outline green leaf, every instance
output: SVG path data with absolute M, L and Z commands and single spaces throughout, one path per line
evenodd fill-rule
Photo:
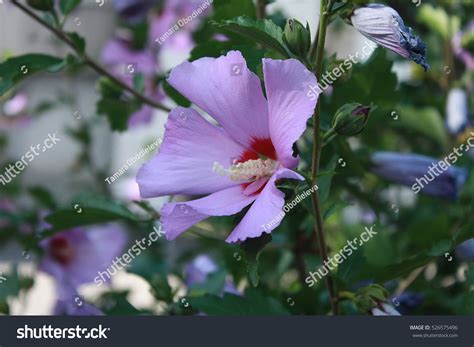
M 429 4 L 423 4 L 418 13 L 418 20 L 429 28 L 431 32 L 438 34 L 442 38 L 448 41 L 452 34 L 459 31 L 461 22 L 459 18 L 455 16 L 451 16 L 447 14 L 445 10 L 441 7 L 435 7 Z
M 199 297 L 190 297 L 188 300 L 193 308 L 209 315 L 227 315 L 236 316 L 259 315 L 287 315 L 289 314 L 281 304 L 273 298 L 266 296 L 258 292 L 248 291 L 244 297 L 234 295 L 226 293 L 222 298 L 215 295 L 207 295 Z
M 61 11 L 64 15 L 67 15 L 73 11 L 81 2 L 81 0 L 60 0 L 59 6 Z
M 103 98 L 97 102 L 97 111 L 98 113 L 106 116 L 111 126 L 112 130 L 119 131 L 123 131 L 127 130 L 128 124 L 129 119 L 132 114 L 139 110 L 139 104 L 132 102 L 114 98 Z
M 29 77 L 36 73 L 43 71 L 54 72 L 60 71 L 66 64 L 63 59 L 43 54 L 27 54 L 25 55 L 19 56 L 7 59 L 6 61 L 0 64 L 0 96 L 2 96 L 15 85 L 27 77 Z
M 43 206 L 49 209 L 55 209 L 56 207 L 56 202 L 54 198 L 50 192 L 43 188 L 39 186 L 35 186 L 28 189 L 29 192 L 35 200 Z
M 227 271 L 221 270 L 214 273 L 208 275 L 206 281 L 202 283 L 198 283 L 194 285 L 190 288 L 190 296 L 200 296 L 205 294 L 209 294 L 220 295 L 223 291 L 226 281 Z
M 49 215 L 45 219 L 51 226 L 51 232 L 54 232 L 69 229 L 75 227 L 88 225 L 99 224 L 115 221 L 123 220 L 136 222 L 140 220 L 126 207 L 104 197 L 87 195 L 78 197 L 72 204 L 71 208 L 59 210 Z
M 54 0 L 27 0 L 28 5 L 37 10 L 44 11 L 49 11 L 53 9 L 54 7 Z
M 420 267 L 425 265 L 434 258 L 425 254 L 418 254 L 407 259 L 399 263 L 390 265 L 385 267 L 380 271 L 378 271 L 375 277 L 375 281 L 379 283 L 383 283 L 388 281 L 392 279 L 402 277 L 408 274 L 412 271 Z
M 244 250 L 246 257 L 247 267 L 247 271 L 250 279 L 253 286 L 257 286 L 259 281 L 258 272 L 258 261 L 260 254 L 266 245 L 271 242 L 272 238 L 271 234 L 263 233 L 260 237 L 254 238 L 248 238 L 239 246 Z
M 219 23 L 215 22 L 211 23 L 221 28 L 234 32 L 243 36 L 254 40 L 269 49 L 276 51 L 286 58 L 290 58 L 291 56 L 288 49 L 283 41 L 283 30 L 271 20 L 255 20 L 246 16 L 242 16 L 230 20 L 226 20 Z
M 86 44 L 85 39 L 78 34 L 74 32 L 66 33 L 66 35 L 70 38 L 73 43 L 75 48 L 81 53 L 84 53 Z
M 446 132 L 444 122 L 441 115 L 437 109 L 432 107 L 420 108 L 404 107 L 399 110 L 399 121 L 394 123 L 395 126 L 411 129 L 437 142 L 440 146 L 444 146 L 446 144 L 447 140 Z

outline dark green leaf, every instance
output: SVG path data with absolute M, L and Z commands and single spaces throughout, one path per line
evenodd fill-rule
M 112 129 L 116 131 L 125 131 L 128 125 L 128 121 L 131 115 L 135 112 L 139 110 L 139 105 L 136 103 L 119 99 L 111 98 L 104 98 L 99 100 L 97 104 L 97 112 L 106 116 L 108 119 Z
M 134 221 L 138 221 L 138 218 L 126 207 L 120 204 L 106 198 L 97 196 L 81 196 L 73 201 L 71 208 L 58 210 L 46 217 L 46 221 L 51 225 L 51 231 L 59 231 L 68 229 L 79 226 L 107 223 L 108 222 L 121 220 Z
M 271 242 L 272 238 L 271 234 L 263 233 L 260 237 L 254 238 L 247 238 L 240 246 L 244 251 L 246 256 L 247 268 L 248 274 L 250 279 L 253 286 L 257 286 L 259 281 L 258 274 L 258 259 L 262 251 L 267 244 Z
M 188 300 L 193 308 L 209 315 L 230 315 L 234 316 L 247 315 L 285 315 L 289 314 L 281 304 L 273 298 L 257 293 L 251 292 L 242 297 L 226 293 L 222 298 L 214 295 L 207 295 L 199 297 L 190 297 Z
M 86 44 L 85 40 L 78 34 L 74 32 L 70 32 L 72 33 L 66 33 L 66 35 L 70 38 L 73 43 L 75 48 L 81 53 L 84 53 Z
M 28 5 L 37 10 L 44 11 L 49 11 L 53 9 L 54 7 L 54 0 L 27 0 Z
M 81 2 L 81 0 L 60 0 L 59 7 L 60 5 L 61 12 L 65 15 L 67 15 L 73 11 Z
M 15 85 L 27 77 L 42 71 L 55 72 L 59 71 L 65 66 L 65 62 L 63 59 L 43 54 L 28 54 L 7 59 L 6 61 L 0 64 L 0 96 L 2 96 Z
M 43 188 L 39 186 L 37 186 L 29 188 L 29 192 L 35 200 L 43 206 L 51 210 L 56 208 L 56 202 L 54 198 L 50 192 Z
M 239 34 L 247 38 L 252 39 L 261 44 L 265 47 L 280 53 L 283 57 L 288 58 L 291 56 L 288 49 L 283 41 L 283 30 L 270 20 L 255 20 L 246 16 L 242 16 L 230 20 L 226 20 L 219 23 L 216 22 L 212 23 L 219 27 Z

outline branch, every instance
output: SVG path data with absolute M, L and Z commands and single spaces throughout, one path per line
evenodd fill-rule
M 257 19 L 264 19 L 266 16 L 266 10 L 267 0 L 257 0 L 256 9 L 256 15 Z
M 153 107 L 168 112 L 172 111 L 167 107 L 154 101 L 143 95 L 114 76 L 90 58 L 87 54 L 80 51 L 69 37 L 63 32 L 55 28 L 42 19 L 31 10 L 17 1 L 19 0 L 12 0 L 12 4 L 14 5 L 33 19 L 51 32 L 59 39 L 68 45 L 78 56 L 82 58 L 83 63 L 89 66 L 99 74 L 108 78 L 125 90 L 129 92 L 140 101 Z
M 327 25 L 329 17 L 329 11 L 332 5 L 332 0 L 327 1 L 321 0 L 319 29 L 318 32 L 316 54 L 316 61 L 314 73 L 319 82 L 322 72 Z M 313 117 L 314 124 L 313 129 L 313 148 L 311 172 L 311 178 L 313 186 L 317 184 L 317 177 L 319 169 L 321 156 L 322 142 L 320 127 L 320 104 L 318 101 Z M 315 190 L 311 195 L 314 216 L 316 221 L 315 228 L 315 233 L 317 237 L 321 258 L 323 263 L 328 261 L 327 245 L 323 229 L 323 220 L 321 211 L 321 207 L 318 190 Z M 328 274 L 325 278 L 326 286 L 329 292 L 332 310 L 334 315 L 339 314 L 338 297 L 335 288 L 333 278 Z

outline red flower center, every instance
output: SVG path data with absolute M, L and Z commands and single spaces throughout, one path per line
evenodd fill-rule
M 263 139 L 253 139 L 250 149 L 245 150 L 236 162 L 245 162 L 249 160 L 256 160 L 261 158 L 262 156 L 273 160 L 277 160 L 276 151 L 270 138 Z
M 69 240 L 62 236 L 58 236 L 53 238 L 50 244 L 50 254 L 55 260 L 64 265 L 69 264 L 72 259 L 74 255 L 74 249 Z
M 255 160 L 263 158 L 268 158 L 273 160 L 277 160 L 276 151 L 272 142 L 270 138 L 259 139 L 257 138 L 252 141 L 250 148 L 241 155 L 237 161 L 242 163 L 251 160 Z M 265 183 L 256 191 L 250 195 L 256 195 L 260 194 L 267 184 Z M 242 183 L 242 187 L 246 190 L 252 182 Z

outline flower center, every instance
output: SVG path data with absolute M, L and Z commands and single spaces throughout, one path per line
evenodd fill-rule
M 271 159 L 253 159 L 243 162 L 239 162 L 235 159 L 234 162 L 227 170 L 220 164 L 214 161 L 213 171 L 219 174 L 224 175 L 228 175 L 231 180 L 239 182 L 242 181 L 252 181 L 260 179 L 260 178 L 269 177 L 275 172 L 278 164 L 279 163 Z
M 277 159 L 276 152 L 271 139 L 267 138 L 259 138 L 257 139 L 253 139 L 249 149 L 246 149 L 238 158 L 233 160 L 232 165 L 227 169 L 220 163 L 214 162 L 213 167 L 213 171 L 221 175 L 228 175 L 232 181 L 244 181 L 249 182 L 257 180 L 261 178 L 271 177 L 276 170 L 279 164 Z
M 64 265 L 67 265 L 72 259 L 74 255 L 74 250 L 70 242 L 65 237 L 59 236 L 53 239 L 50 244 L 50 254 L 55 260 Z

